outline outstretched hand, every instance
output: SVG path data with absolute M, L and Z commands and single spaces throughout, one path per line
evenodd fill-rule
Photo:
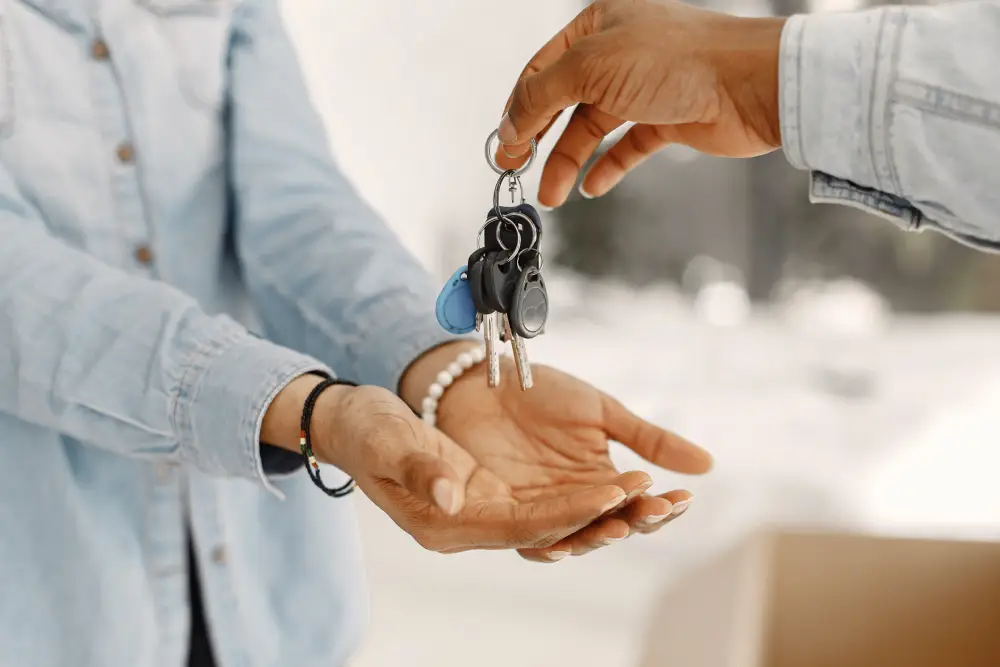
M 686 509 L 692 494 L 678 490 L 654 498 L 643 494 L 653 483 L 648 474 L 638 471 L 619 473 L 608 456 L 609 439 L 620 442 L 656 466 L 682 473 L 701 474 L 712 468 L 712 458 L 707 452 L 678 436 L 640 419 L 611 397 L 578 379 L 542 365 L 533 365 L 534 387 L 526 393 L 519 388 L 512 362 L 504 360 L 501 386 L 488 389 L 482 365 L 460 378 L 444 395 L 438 410 L 438 426 L 476 460 L 493 484 L 503 484 L 502 493 L 521 503 L 547 503 L 611 485 L 626 492 L 621 504 L 564 538 L 519 549 L 522 556 L 539 561 L 556 561 L 568 554 L 578 555 L 634 533 L 654 532 Z

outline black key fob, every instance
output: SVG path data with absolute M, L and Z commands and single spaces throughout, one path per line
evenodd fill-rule
M 496 252 L 490 252 L 483 263 L 483 291 L 485 304 L 496 312 L 507 313 L 511 305 L 511 298 L 517 278 L 517 273 L 514 261 L 502 262 L 510 254 L 503 250 Z
M 548 305 L 547 292 L 540 271 L 534 266 L 525 267 L 520 274 L 516 284 L 508 317 L 512 330 L 525 340 L 535 337 L 543 332 L 548 313 Z
M 490 308 L 486 305 L 484 290 L 483 271 L 485 263 L 486 249 L 480 248 L 473 252 L 469 259 L 468 268 L 468 278 L 470 291 L 473 302 L 477 312 L 484 315 L 494 312 L 494 309 Z
M 520 236 L 519 248 L 523 250 L 532 247 L 538 248 L 541 238 L 541 222 L 537 211 L 531 206 L 526 203 L 515 207 L 500 207 L 500 211 L 514 224 L 503 223 L 498 220 L 491 223 L 484 228 L 484 244 L 492 250 L 513 249 L 518 246 L 518 241 Z M 487 219 L 496 218 L 496 210 L 491 208 L 487 214 Z M 497 239 L 497 231 L 499 226 L 499 243 Z

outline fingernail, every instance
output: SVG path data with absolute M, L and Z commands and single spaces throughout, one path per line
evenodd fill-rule
M 458 500 L 457 491 L 451 481 L 445 478 L 439 478 L 433 483 L 432 490 L 432 494 L 436 504 L 448 515 L 453 515 L 456 513 Z
M 515 142 L 517 138 L 517 131 L 509 118 L 509 114 L 505 113 L 498 127 L 498 138 L 501 143 L 511 144 Z
M 645 517 L 642 521 L 643 524 L 647 526 L 653 526 L 660 523 L 666 519 L 670 514 L 665 515 L 653 515 Z
M 631 500 L 641 495 L 648 489 L 652 486 L 652 480 L 647 480 L 639 485 L 637 488 L 630 492 L 627 499 Z
M 569 552 L 559 551 L 555 551 L 548 554 L 548 559 L 554 562 L 559 561 L 563 559 L 569 555 Z
M 625 536 L 623 537 L 607 537 L 602 540 L 602 546 L 608 546 L 615 542 L 617 542 L 625 539 L 629 536 Z
M 555 209 L 554 208 L 541 203 L 542 202 L 538 202 L 538 208 L 544 212 L 550 212 Z
M 613 500 L 609 501 L 602 509 L 602 513 L 607 512 L 620 506 L 623 502 L 627 500 L 627 496 L 623 491 L 621 494 L 616 496 Z
M 578 191 L 580 195 L 586 199 L 593 199 L 594 195 L 591 194 L 584 189 L 582 181 L 578 187 Z
M 685 512 L 688 508 L 692 502 L 693 498 L 689 498 L 684 500 L 681 500 L 673 504 L 671 515 L 678 516 Z

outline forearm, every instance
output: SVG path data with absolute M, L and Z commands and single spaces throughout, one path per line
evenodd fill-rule
M 168 285 L 124 274 L 48 236 L 39 222 L 15 218 L 9 198 L 0 216 L 0 338 L 0 409 L 25 421 L 49 428 L 123 456 L 183 461 L 210 474 L 264 480 L 258 452 L 259 421 L 274 394 L 297 375 L 326 368 L 313 359 L 253 337 L 231 319 L 206 315 L 192 299 Z
M 356 192 L 334 163 L 322 122 L 312 105 L 301 69 L 274 1 L 250 0 L 239 7 L 231 52 L 230 156 L 237 207 L 238 246 L 247 282 L 270 339 L 320 359 L 349 380 L 396 390 L 404 369 L 424 351 L 453 339 L 434 320 L 434 301 L 439 286 Z
M 780 109 L 782 138 L 786 155 L 794 166 L 813 171 L 812 200 L 852 204 L 891 218 L 906 229 L 936 228 L 958 239 L 992 250 L 1000 245 L 1000 127 L 1000 70 L 993 65 L 1000 60 L 1000 5 L 993 2 L 973 2 L 934 7 L 888 8 L 853 14 L 827 14 L 794 17 L 787 23 L 782 40 Z

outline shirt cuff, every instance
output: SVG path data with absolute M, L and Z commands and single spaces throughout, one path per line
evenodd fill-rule
M 794 167 L 810 171 L 810 202 L 848 205 L 889 220 L 907 232 L 931 229 L 979 250 L 997 252 L 1000 243 L 953 231 L 926 217 L 916 206 L 901 196 L 902 188 L 889 155 L 890 89 L 904 21 L 903 8 L 889 7 L 860 12 L 790 16 L 783 30 L 779 63 L 779 110 L 784 154 Z
M 181 382 L 173 413 L 183 459 L 206 473 L 255 481 L 279 498 L 283 496 L 266 474 L 261 454 L 260 437 L 264 414 L 276 395 L 295 378 L 310 372 L 332 374 L 329 368 L 312 358 L 263 340 L 235 327 L 223 331 L 199 347 L 187 365 L 187 370 Z

